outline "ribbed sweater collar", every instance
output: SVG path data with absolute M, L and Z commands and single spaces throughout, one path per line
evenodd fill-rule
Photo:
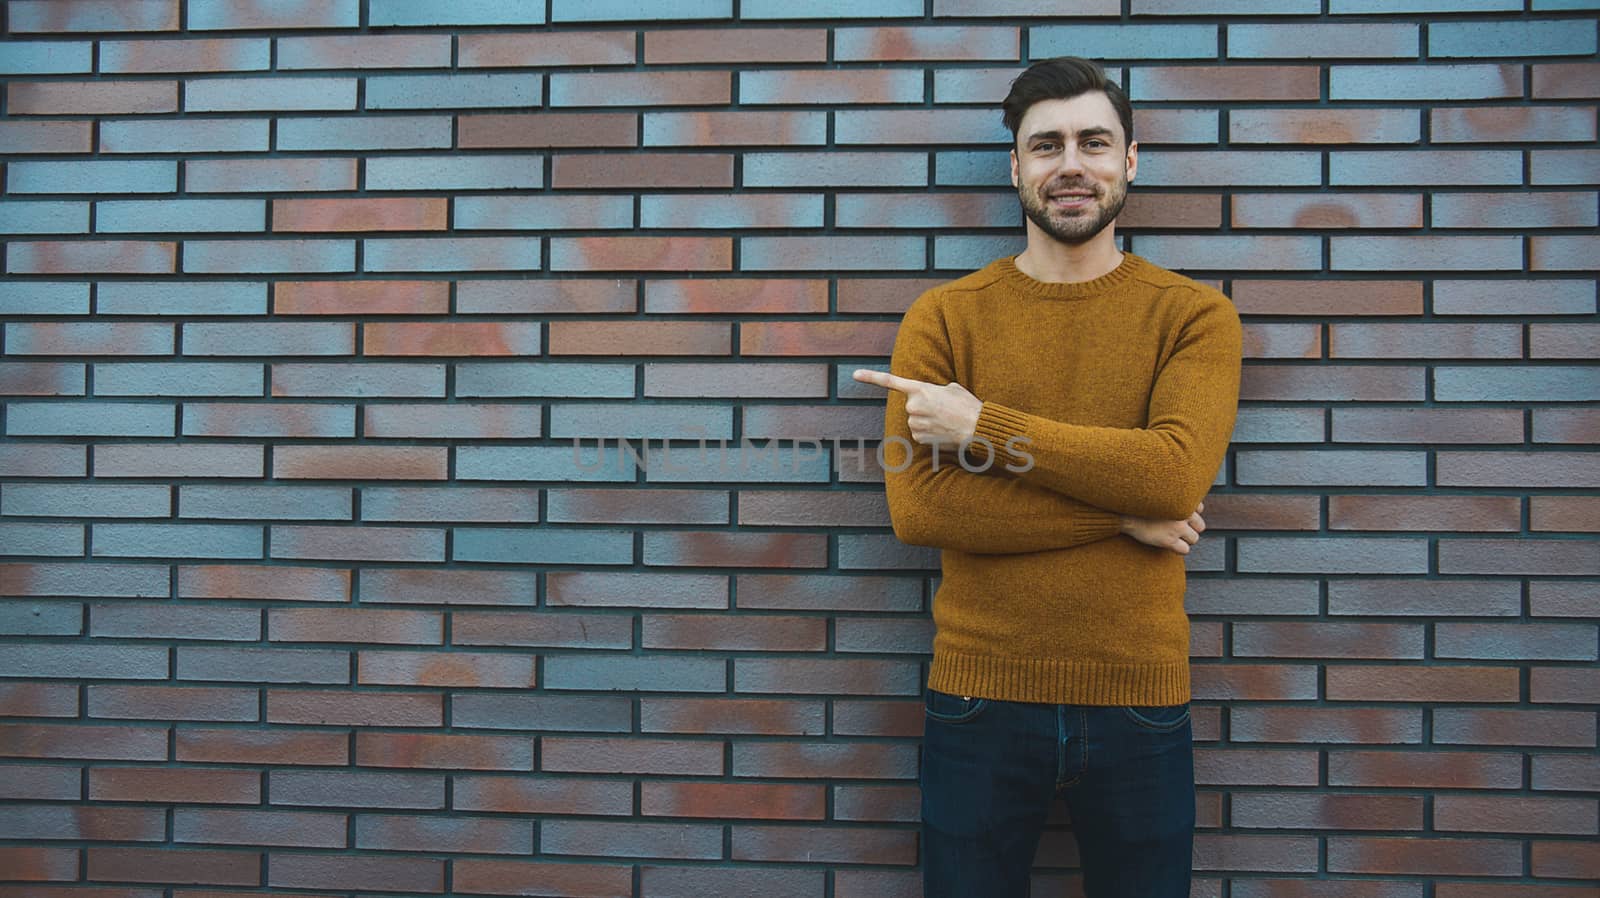
M 1124 288 L 1135 281 L 1139 269 L 1148 264 L 1142 258 L 1124 251 L 1124 258 L 1118 266 L 1104 275 L 1088 281 L 1059 283 L 1039 281 L 1021 271 L 1015 264 L 1015 255 L 996 260 L 1002 282 L 1012 291 L 1022 297 L 1053 300 L 1084 299 L 1102 295 Z

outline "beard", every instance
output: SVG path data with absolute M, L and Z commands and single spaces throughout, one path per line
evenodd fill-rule
M 1114 221 L 1125 206 L 1128 182 L 1125 176 L 1116 181 L 1108 191 L 1095 184 L 1079 180 L 1060 180 L 1035 188 L 1018 186 L 1018 195 L 1026 217 L 1047 234 L 1060 242 L 1073 245 L 1085 244 Z M 1093 190 L 1095 198 L 1094 205 L 1081 210 L 1060 212 L 1051 209 L 1047 197 L 1048 193 L 1069 190 Z

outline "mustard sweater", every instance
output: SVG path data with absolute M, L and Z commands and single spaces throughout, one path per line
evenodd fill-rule
M 1026 276 L 1009 257 L 920 296 L 904 315 L 890 365 L 895 375 L 941 384 L 958 381 L 984 402 L 975 432 L 995 446 L 994 464 L 979 474 L 962 468 L 954 448 L 941 449 L 935 471 L 932 447 L 911 443 L 903 393 L 890 390 L 886 414 L 886 445 L 886 492 L 895 534 L 904 542 L 941 548 L 943 573 L 933 606 L 936 633 L 929 687 L 952 694 L 1028 702 L 1143 706 L 1176 704 L 1190 700 L 1184 557 L 1119 534 L 1121 515 L 1180 520 L 1195 512 L 1220 468 L 1235 422 L 1241 367 L 1241 325 L 1231 301 L 1225 295 L 1128 253 L 1114 271 L 1086 283 L 1045 283 Z M 981 465 L 988 455 L 977 445 L 968 449 L 968 464 Z

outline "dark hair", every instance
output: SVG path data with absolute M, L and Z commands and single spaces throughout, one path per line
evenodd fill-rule
M 1115 108 L 1123 129 L 1126 142 L 1131 145 L 1133 141 L 1132 108 L 1126 92 L 1114 81 L 1108 79 L 1102 67 L 1094 61 L 1074 56 L 1063 56 L 1034 63 L 1014 80 L 1002 105 L 1004 123 L 1015 139 L 1022 120 L 1029 108 L 1040 101 L 1071 98 L 1094 91 L 1103 92 Z

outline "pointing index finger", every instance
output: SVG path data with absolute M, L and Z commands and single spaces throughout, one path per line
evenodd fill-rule
M 928 385 L 923 382 L 894 375 L 890 373 L 868 369 L 856 369 L 853 373 L 853 380 L 868 383 L 905 393 L 909 393 L 920 387 Z

